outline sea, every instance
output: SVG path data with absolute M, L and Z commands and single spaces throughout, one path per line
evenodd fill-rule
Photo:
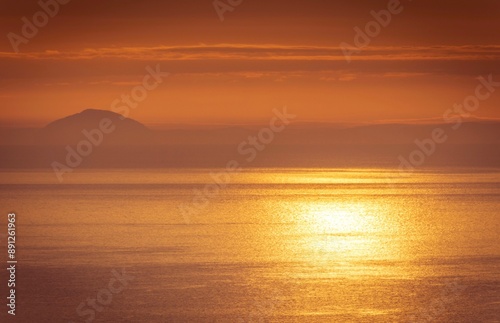
M 381 322 L 500 322 L 500 169 L 429 169 L 407 173 L 389 169 L 258 168 L 231 172 L 223 169 L 81 169 L 65 174 L 61 183 L 51 170 L 0 170 L 0 238 L 3 266 L 8 267 L 7 238 L 8 213 L 15 213 L 16 316 L 7 313 L 9 271 L 3 270 L 0 275 L 1 307 L 0 322 Z

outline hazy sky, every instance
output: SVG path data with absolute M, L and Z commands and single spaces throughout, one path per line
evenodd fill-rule
M 401 0 L 401 12 L 391 16 L 391 21 L 348 63 L 339 47 L 342 42 L 354 44 L 355 26 L 362 28 L 373 19 L 370 12 L 386 9 L 389 1 L 367 0 L 331 0 L 267 1 L 245 0 L 232 11 L 225 12 L 222 23 L 211 0 L 182 0 L 172 1 L 150 0 L 73 0 L 59 8 L 59 12 L 40 28 L 35 36 L 20 44 L 16 54 L 9 40 L 9 32 L 22 36 L 23 16 L 31 21 L 34 14 L 41 9 L 36 1 L 0 0 L 0 29 L 4 35 L 0 45 L 0 124 L 5 125 L 42 125 L 50 121 L 88 108 L 111 109 L 111 103 L 142 83 L 146 67 L 160 65 L 161 71 L 171 73 L 156 89 L 149 91 L 146 99 L 130 112 L 130 117 L 150 125 L 169 123 L 240 123 L 266 121 L 272 116 L 271 110 L 285 105 L 303 121 L 362 122 L 392 119 L 438 118 L 455 103 L 474 93 L 478 76 L 493 74 L 493 79 L 500 82 L 500 1 Z M 476 116 L 500 118 L 500 88 L 477 109 Z

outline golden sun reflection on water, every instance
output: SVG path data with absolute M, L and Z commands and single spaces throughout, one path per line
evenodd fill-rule
M 357 203 L 316 203 L 318 202 L 304 205 L 305 210 L 305 220 L 311 225 L 311 229 L 318 233 L 327 234 L 353 234 L 372 231 L 376 228 L 377 223 L 373 216 L 369 215 L 365 205 Z
M 330 274 L 346 276 L 396 274 L 392 272 L 384 271 L 384 261 L 397 261 L 401 256 L 402 250 L 394 240 L 394 235 L 399 229 L 396 221 L 391 221 L 390 214 L 391 209 L 375 202 L 366 200 L 361 202 L 346 201 L 342 202 L 318 201 L 304 203 L 299 206 L 301 222 L 302 239 L 299 248 L 303 259 L 312 266 L 324 266 L 327 271 L 334 266 L 335 270 Z

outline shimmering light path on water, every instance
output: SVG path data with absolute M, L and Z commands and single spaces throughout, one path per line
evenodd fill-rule
M 211 169 L 192 170 L 82 171 L 67 175 L 64 183 L 59 185 L 51 172 L 32 171 L 1 173 L 0 200 L 5 208 L 16 211 L 19 228 L 18 256 L 19 260 L 19 320 L 23 322 L 82 322 L 91 315 L 76 311 L 78 306 L 107 286 L 113 269 L 124 269 L 136 278 L 95 315 L 95 322 L 322 322 L 500 322 L 500 172 L 425 172 L 402 175 L 387 170 L 253 169 L 231 177 L 231 182 L 191 217 L 187 225 L 179 212 L 179 205 L 191 205 L 195 192 L 211 182 Z

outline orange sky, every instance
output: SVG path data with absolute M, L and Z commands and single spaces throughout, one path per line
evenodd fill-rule
M 231 12 L 226 12 L 221 23 L 211 0 L 172 1 L 104 0 L 79 1 L 73 0 L 59 8 L 59 13 L 49 20 L 27 44 L 19 44 L 19 53 L 15 53 L 7 36 L 10 32 L 21 34 L 23 16 L 31 18 L 40 8 L 36 1 L 2 1 L 0 28 L 6 36 L 0 44 L 0 93 L 1 103 L 0 124 L 12 126 L 40 126 L 52 120 L 89 108 L 110 109 L 113 101 L 142 82 L 146 67 L 160 65 L 161 70 L 170 74 L 160 86 L 148 92 L 147 98 L 131 111 L 129 116 L 150 125 L 181 123 L 238 123 L 266 121 L 272 109 L 286 105 L 303 121 L 366 122 L 389 119 L 439 118 L 450 107 L 474 92 L 477 76 L 493 74 L 493 79 L 500 81 L 500 44 L 497 32 L 500 28 L 500 2 L 495 0 L 463 1 L 401 0 L 402 13 L 393 15 L 391 21 L 360 53 L 352 55 L 352 63 L 347 63 L 339 46 L 342 42 L 353 44 L 355 26 L 362 28 L 373 19 L 369 11 L 386 9 L 388 1 L 369 0 L 357 1 L 255 1 L 245 0 Z M 476 116 L 500 118 L 500 91 L 496 91 L 476 112 Z

